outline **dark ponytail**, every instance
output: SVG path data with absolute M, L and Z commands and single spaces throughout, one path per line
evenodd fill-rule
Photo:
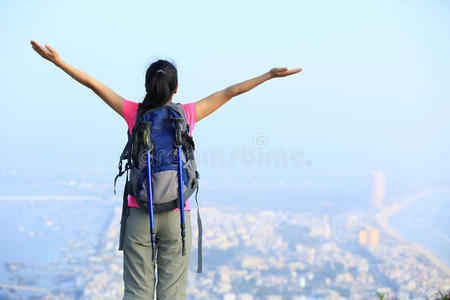
M 150 65 L 146 72 L 145 83 L 145 87 L 147 93 L 143 101 L 139 106 L 142 113 L 150 109 L 159 107 L 165 104 L 169 101 L 178 85 L 177 70 L 173 64 L 165 60 L 158 60 Z

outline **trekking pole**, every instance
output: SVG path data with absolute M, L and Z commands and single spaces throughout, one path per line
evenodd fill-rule
M 151 132 L 151 122 L 143 122 L 144 125 L 143 140 L 145 148 L 147 151 L 146 156 L 147 154 L 147 179 L 148 183 L 147 187 L 148 197 L 148 206 L 150 222 L 150 229 L 152 249 L 152 261 L 154 261 L 156 253 L 155 239 L 154 220 L 153 209 L 152 188 L 151 165 L 151 154 L 154 148 L 154 146 L 150 136 Z
M 181 225 L 182 247 L 182 256 L 185 256 L 185 229 L 184 206 L 183 184 L 182 167 L 182 140 L 181 136 L 182 128 L 181 129 L 182 123 L 181 125 L 182 118 L 174 118 L 172 119 L 175 123 L 175 146 L 177 147 L 178 157 L 178 163 L 179 185 L 179 189 L 180 211 Z

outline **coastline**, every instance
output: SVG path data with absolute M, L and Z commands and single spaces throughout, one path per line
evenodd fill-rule
M 410 204 L 413 200 L 427 196 L 431 194 L 436 191 L 426 191 L 420 193 L 414 194 L 407 197 L 400 202 L 394 203 L 393 205 L 384 207 L 381 208 L 379 213 L 375 214 L 375 221 L 377 224 L 385 233 L 410 245 L 410 246 L 414 251 L 423 255 L 440 270 L 450 277 L 450 267 L 436 256 L 431 251 L 420 245 L 404 238 L 389 226 L 389 218 Z

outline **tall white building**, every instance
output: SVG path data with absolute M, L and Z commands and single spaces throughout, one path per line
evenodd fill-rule
M 386 174 L 382 171 L 372 171 L 372 202 L 377 208 L 381 207 L 383 201 L 386 195 Z

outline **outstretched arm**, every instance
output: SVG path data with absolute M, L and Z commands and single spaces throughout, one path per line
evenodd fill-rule
M 108 87 L 106 86 L 87 74 L 71 66 L 62 60 L 56 50 L 49 46 L 50 45 L 45 45 L 45 48 L 40 45 L 36 42 L 32 40 L 31 43 L 33 49 L 40 55 L 44 58 L 50 61 L 60 68 L 69 75 L 80 83 L 84 85 L 90 89 L 106 102 L 112 109 L 122 116 L 122 107 L 124 99 Z
M 298 73 L 302 70 L 302 68 L 298 68 L 290 70 L 286 68 L 273 68 L 268 72 L 252 79 L 233 85 L 223 90 L 217 92 L 195 103 L 196 115 L 196 121 L 200 120 L 207 116 L 216 110 L 232 98 L 241 94 L 247 92 L 252 89 L 264 82 L 270 79 L 278 77 L 283 77 Z

